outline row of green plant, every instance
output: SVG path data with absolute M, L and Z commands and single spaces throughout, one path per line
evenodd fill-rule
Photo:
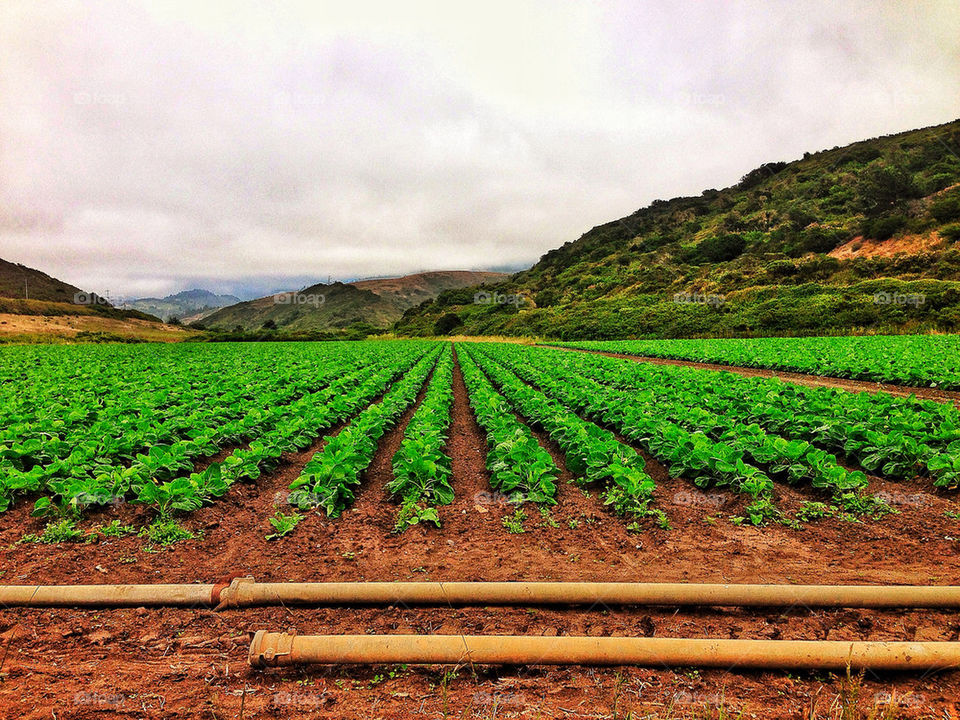
M 760 524 L 770 518 L 781 518 L 780 514 L 773 504 L 774 487 L 770 478 L 761 470 L 745 460 L 743 451 L 714 441 L 703 433 L 688 431 L 674 424 L 660 420 L 648 408 L 631 405 L 626 394 L 616 399 L 592 394 L 583 388 L 577 378 L 555 368 L 548 370 L 530 367 L 528 361 L 510 362 L 510 367 L 533 383 L 544 393 L 555 400 L 620 431 L 626 437 L 640 444 L 657 459 L 667 465 L 672 474 L 688 478 L 700 487 L 723 486 L 747 494 L 751 499 L 744 518 L 752 524 Z M 485 349 L 506 361 L 507 346 L 497 346 Z
M 282 406 L 324 387 L 341 372 L 373 362 L 379 354 L 373 345 L 355 349 L 341 343 L 328 357 L 311 354 L 304 358 L 276 353 L 260 353 L 255 366 L 237 350 L 204 353 L 194 350 L 146 348 L 105 357 L 100 352 L 77 354 L 76 349 L 53 348 L 33 353 L 32 363 L 6 363 L 12 358 L 0 354 L 0 371 L 19 368 L 23 391 L 12 403 L 0 405 L 6 424 L 0 430 L 0 509 L 7 508 L 14 493 L 40 490 L 53 479 L 82 481 L 114 469 L 136 467 L 140 476 L 164 479 L 191 468 L 196 457 L 214 454 L 223 445 L 252 438 Z
M 565 393 L 580 410 L 594 416 L 602 415 L 604 420 L 634 437 L 638 428 L 643 430 L 640 441 L 668 456 L 677 452 L 676 447 L 663 447 L 667 438 L 678 441 L 677 431 L 703 435 L 715 443 L 712 448 L 703 442 L 703 450 L 728 459 L 745 463 L 743 470 L 762 469 L 765 478 L 777 479 L 796 485 L 806 485 L 830 494 L 831 500 L 848 512 L 856 513 L 885 511 L 887 506 L 866 492 L 868 481 L 865 473 L 840 466 L 836 457 L 802 440 L 790 439 L 769 433 L 757 424 L 737 417 L 735 413 L 726 414 L 705 409 L 703 398 L 715 396 L 711 374 L 701 372 L 687 378 L 695 388 L 688 392 L 678 392 L 665 377 L 658 383 L 632 382 L 628 379 L 618 379 L 619 387 L 603 384 L 591 376 L 604 375 L 608 380 L 620 370 L 630 379 L 632 368 L 624 361 L 554 350 L 530 349 L 523 358 L 529 368 L 522 372 L 531 381 L 550 386 L 552 392 Z M 562 373 L 567 386 L 552 377 L 553 372 Z
M 556 344 L 572 347 L 642 356 L 679 359 L 736 366 L 754 367 L 918 386 L 927 386 L 954 389 L 960 388 L 960 335 L 898 335 L 882 336 L 730 339 L 587 341 Z M 922 296 L 885 296 L 879 300 L 906 303 L 923 302 Z
M 153 505 L 164 516 L 173 511 L 189 512 L 198 509 L 203 503 L 225 494 L 234 483 L 244 480 L 256 480 L 264 472 L 275 468 L 284 452 L 299 452 L 311 445 L 323 431 L 353 416 L 380 395 L 423 354 L 419 352 L 399 359 L 394 363 L 371 373 L 362 370 L 335 382 L 328 390 L 311 397 L 310 402 L 292 404 L 272 429 L 264 433 L 246 447 L 235 450 L 221 462 L 212 464 L 204 471 L 163 483 L 149 482 L 137 487 L 137 501 Z
M 612 433 L 591 422 L 585 421 L 539 391 L 529 386 L 498 360 L 497 349 L 473 347 L 468 351 L 483 371 L 521 416 L 544 428 L 564 452 L 568 469 L 589 483 L 598 483 L 604 488 L 603 495 L 604 502 L 620 514 L 630 514 L 638 516 L 656 515 L 665 524 L 665 517 L 661 512 L 650 507 L 655 483 L 645 471 L 645 461 L 635 450 L 617 440 Z
M 400 446 L 392 460 L 393 478 L 387 487 L 392 496 L 400 499 L 401 506 L 397 516 L 396 528 L 399 532 L 419 522 L 431 522 L 439 526 L 439 517 L 435 506 L 450 504 L 454 497 L 454 490 L 451 484 L 452 466 L 450 457 L 444 452 L 453 401 L 453 356 L 452 345 L 448 343 L 444 347 L 433 373 L 430 384 L 421 404 L 409 422 Z
M 396 422 L 399 417 L 415 402 L 418 394 L 436 362 L 442 348 L 436 347 L 418 361 L 378 402 L 366 408 L 345 428 L 335 435 L 327 438 L 324 447 L 305 466 L 300 476 L 291 483 L 292 498 L 301 509 L 323 508 L 328 517 L 337 517 L 354 501 L 355 489 L 361 484 L 361 475 L 372 461 L 379 440 Z
M 960 483 L 960 412 L 952 405 L 909 397 L 897 397 L 884 393 L 854 393 L 828 388 L 809 388 L 773 379 L 746 378 L 730 373 L 712 373 L 706 381 L 702 372 L 685 368 L 635 363 L 625 366 L 622 362 L 599 356 L 581 355 L 578 361 L 587 373 L 619 388 L 645 390 L 702 408 L 718 417 L 757 424 L 766 430 L 796 440 L 804 440 L 831 451 L 841 453 L 867 470 L 895 479 L 930 476 L 937 487 L 954 490 Z
M 174 512 L 195 510 L 206 501 L 224 494 L 231 485 L 240 480 L 256 479 L 264 469 L 275 466 L 284 452 L 302 449 L 312 443 L 322 430 L 348 417 L 382 393 L 392 380 L 403 373 L 429 349 L 429 343 L 388 349 L 381 362 L 347 373 L 322 390 L 305 395 L 292 403 L 274 408 L 258 417 L 257 438 L 247 446 L 236 449 L 222 460 L 211 464 L 202 471 L 166 480 L 152 476 L 148 465 L 142 463 L 110 468 L 95 475 L 73 476 L 48 481 L 44 494 L 35 503 L 34 514 L 40 516 L 77 516 L 89 506 L 114 504 L 130 500 L 151 505 L 161 517 L 167 517 Z
M 147 402 L 138 405 L 137 395 L 121 395 L 88 425 L 74 423 L 58 435 L 52 432 L 45 438 L 33 437 L 0 445 L 0 461 L 8 467 L 0 485 L 0 511 L 7 509 L 17 494 L 50 489 L 77 504 L 105 504 L 116 499 L 116 492 L 98 493 L 91 490 L 105 486 L 125 489 L 151 480 L 164 481 L 192 468 L 199 457 L 215 455 L 222 446 L 248 441 L 271 429 L 289 412 L 291 403 L 306 404 L 326 396 L 323 391 L 333 379 L 356 368 L 361 373 L 374 356 L 350 359 L 339 353 L 322 363 L 299 364 L 271 378 L 254 377 L 242 372 L 222 382 L 228 388 L 220 393 L 207 391 L 220 385 L 218 377 L 203 376 L 197 391 L 177 392 L 174 385 L 159 393 L 165 399 L 162 409 Z M 55 424 L 55 419 L 36 426 Z M 98 495 L 108 500 L 97 503 Z
M 457 356 L 468 392 L 470 404 L 477 422 L 486 435 L 488 451 L 486 462 L 492 489 L 515 503 L 530 501 L 544 505 L 555 504 L 556 482 L 560 472 L 549 453 L 542 448 L 527 426 L 518 420 L 511 407 L 495 389 L 478 367 L 466 348 L 466 344 L 457 344 Z
M 184 414 L 176 406 L 205 406 L 207 399 L 220 406 L 219 395 L 267 380 L 280 386 L 307 377 L 311 369 L 322 370 L 325 358 L 318 353 L 283 354 L 264 347 L 242 354 L 235 345 L 208 350 L 190 345 L 151 345 L 132 348 L 114 346 L 109 348 L 68 346 L 24 347 L 5 348 L 0 355 L 0 443 L 9 438 L 54 440 L 79 426 L 88 431 L 88 437 L 120 436 L 124 421 L 132 423 L 145 413 L 164 419 Z M 348 344 L 338 344 L 331 355 L 375 354 L 375 347 L 351 349 Z

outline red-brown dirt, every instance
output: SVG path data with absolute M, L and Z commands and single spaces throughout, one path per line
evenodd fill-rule
M 814 705 L 816 717 L 839 717 L 839 679 L 832 674 L 647 668 L 533 667 L 322 667 L 252 671 L 246 664 L 249 630 L 297 628 L 300 633 L 441 633 L 871 640 L 958 640 L 960 617 L 956 612 L 916 611 L 623 608 L 394 608 L 269 608 L 240 610 L 128 609 L 98 611 L 7 609 L 0 611 L 0 718 L 365 718 L 497 718 L 717 717 L 720 704 L 735 718 L 800 718 Z M 22 535 L 42 528 L 22 503 L 0 518 L 0 578 L 8 584 L 210 582 L 239 571 L 265 581 L 401 580 L 563 580 L 820 583 L 960 584 L 960 521 L 943 515 L 953 504 L 921 483 L 887 483 L 874 478 L 874 489 L 895 493 L 901 514 L 859 524 L 826 519 L 797 530 L 778 525 L 756 528 L 730 524 L 737 500 L 722 494 L 701 493 L 648 458 L 648 469 L 658 483 L 657 500 L 672 522 L 669 531 L 646 524 L 636 534 L 604 507 L 594 491 L 578 488 L 565 468 L 556 505 L 547 519 L 528 505 L 522 534 L 508 534 L 501 519 L 514 510 L 489 494 L 485 440 L 470 411 L 462 376 L 457 368 L 450 440 L 456 500 L 440 510 L 442 529 L 415 527 L 400 535 L 391 534 L 396 509 L 385 496 L 392 457 L 412 410 L 385 436 L 353 508 L 334 521 L 311 513 L 289 538 L 266 542 L 269 518 L 322 440 L 305 452 L 285 457 L 280 468 L 257 482 L 235 486 L 223 499 L 184 518 L 183 525 L 205 536 L 153 552 L 140 537 L 58 546 L 15 544 Z M 903 698 L 901 717 L 955 717 L 960 707 L 960 672 L 866 675 L 860 695 L 864 710 L 894 693 Z M 101 518 L 143 523 L 147 512 L 130 505 L 110 509 Z M 538 437 L 562 465 L 562 453 L 538 430 Z M 782 488 L 785 503 L 796 490 Z

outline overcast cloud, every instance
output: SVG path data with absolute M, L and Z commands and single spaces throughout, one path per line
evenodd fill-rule
M 960 8 L 955 0 L 691 2 L 535 2 L 486 0 L 482 2 L 288 2 L 185 0 L 142 2 L 4 0 L 0 5 L 0 257 L 33 266 L 84 288 L 124 296 L 164 294 L 200 285 L 218 291 L 268 291 L 325 279 L 399 274 L 428 269 L 518 268 L 602 222 L 628 214 L 651 201 L 728 185 L 760 163 L 960 117 Z

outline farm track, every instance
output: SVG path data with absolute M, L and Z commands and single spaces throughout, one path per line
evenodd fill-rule
M 705 363 L 675 359 L 640 356 L 581 348 L 563 347 L 551 345 L 537 345 L 537 347 L 595 354 L 615 358 L 660 365 L 671 365 L 711 371 L 726 371 L 749 377 L 775 378 L 787 382 L 810 387 L 826 387 L 856 392 L 887 393 L 895 396 L 906 397 L 913 395 L 923 399 L 952 404 L 960 408 L 960 391 L 949 391 L 926 387 L 919 387 L 807 374 L 794 372 L 720 364 Z
M 302 633 L 441 633 L 610 635 L 819 639 L 958 640 L 960 617 L 956 612 L 837 611 L 638 608 L 586 609 L 465 608 L 310 609 L 278 607 L 216 613 L 208 610 L 124 609 L 90 612 L 67 610 L 0 610 L 0 658 L 10 648 L 0 672 L 0 717 L 97 719 L 107 717 L 240 718 L 278 717 L 369 718 L 532 716 L 582 718 L 654 711 L 682 720 L 722 697 L 735 717 L 796 718 L 815 695 L 823 717 L 836 693 L 837 682 L 823 675 L 626 668 L 464 668 L 447 684 L 437 668 L 413 668 L 390 675 L 385 668 L 284 669 L 255 673 L 246 668 L 247 630 L 295 627 Z M 478 502 L 489 497 L 485 437 L 473 418 L 458 362 L 448 450 L 453 462 L 454 503 L 440 508 L 442 529 L 416 527 L 392 536 L 394 505 L 383 502 L 392 457 L 413 408 L 382 438 L 354 507 L 337 520 L 310 514 L 290 537 L 267 543 L 268 517 L 324 438 L 304 452 L 284 455 L 280 468 L 252 483 L 236 483 L 222 499 L 184 518 L 187 528 L 204 530 L 207 538 L 148 553 L 138 537 L 104 541 L 97 545 L 10 546 L 21 534 L 40 528 L 23 501 L 0 519 L 0 570 L 4 583 L 210 581 L 238 571 L 261 580 L 558 580 L 960 584 L 960 522 L 942 516 L 948 502 L 929 494 L 935 505 L 902 505 L 903 514 L 861 524 L 826 520 L 797 531 L 782 526 L 738 527 L 720 518 L 707 493 L 698 500 L 692 483 L 671 478 L 665 467 L 645 455 L 647 471 L 658 482 L 657 503 L 667 502 L 673 530 L 662 530 L 647 522 L 634 534 L 591 493 L 588 498 L 573 484 L 558 447 L 539 429 L 532 432 L 561 468 L 553 528 L 529 505 L 523 534 L 508 534 L 500 522 L 512 507 Z M 913 693 L 903 716 L 950 717 L 960 709 L 960 672 L 955 674 L 867 676 L 862 696 L 868 701 L 879 693 Z M 871 476 L 871 488 L 921 494 L 918 482 L 890 483 Z M 147 510 L 123 505 L 101 516 L 134 520 Z

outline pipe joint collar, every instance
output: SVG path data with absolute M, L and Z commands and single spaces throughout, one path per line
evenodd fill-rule
M 262 668 L 293 665 L 294 661 L 292 656 L 294 643 L 296 636 L 296 630 L 292 628 L 285 632 L 279 633 L 273 633 L 262 630 L 257 631 L 252 638 L 249 654 L 249 662 L 252 667 Z
M 245 576 L 243 577 L 234 577 L 227 586 L 219 584 L 214 587 L 212 599 L 212 603 L 217 611 L 232 608 L 241 607 L 241 598 L 243 589 L 253 585 L 255 581 L 253 576 Z

